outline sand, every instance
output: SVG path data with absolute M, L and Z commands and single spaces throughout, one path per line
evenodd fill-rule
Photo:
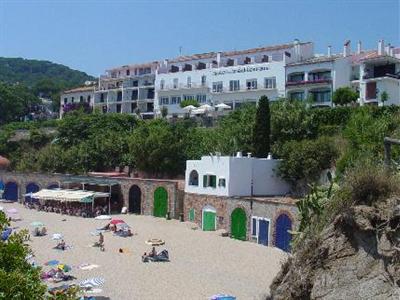
M 278 249 L 259 245 L 255 243 L 239 241 L 219 236 L 217 232 L 206 232 L 191 229 L 193 224 L 147 216 L 125 215 L 117 215 L 113 217 L 122 219 L 132 227 L 135 234 L 133 237 L 125 238 L 114 236 L 109 232 L 105 233 L 105 252 L 90 246 L 97 238 L 89 233 L 105 225 L 107 221 L 80 218 L 26 209 L 21 204 L 9 204 L 1 203 L 5 210 L 13 207 L 18 209 L 21 220 L 11 224 L 20 228 L 29 228 L 30 222 L 37 221 L 45 222 L 49 235 L 42 237 L 32 237 L 30 243 L 35 255 L 35 262 L 41 266 L 48 260 L 56 259 L 73 267 L 69 273 L 77 278 L 76 282 L 92 277 L 102 277 L 106 280 L 101 293 L 93 294 L 109 297 L 113 299 L 207 299 L 214 294 L 223 293 L 234 295 L 239 299 L 261 299 L 268 293 L 270 283 L 279 270 L 281 264 L 286 258 L 286 254 Z M 143 263 L 140 256 L 152 248 L 144 243 L 148 238 L 159 238 L 167 241 L 164 246 L 157 247 L 157 250 L 168 249 L 171 261 L 166 263 Z M 52 249 L 57 243 L 51 239 L 52 233 L 62 233 L 67 244 L 72 246 L 72 250 L 60 251 Z M 90 270 L 81 270 L 76 267 L 82 263 L 97 264 L 98 268 Z M 129 249 L 128 253 L 118 253 L 119 248 Z M 51 267 L 44 266 L 45 271 Z

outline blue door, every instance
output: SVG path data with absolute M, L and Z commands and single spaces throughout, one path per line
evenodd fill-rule
M 5 188 L 3 198 L 7 200 L 13 201 L 17 201 L 18 199 L 18 187 L 16 183 L 14 182 L 8 182 L 5 186 Z
M 33 193 L 34 193 L 38 192 L 40 188 L 39 187 L 37 184 L 33 183 L 29 183 L 26 187 L 26 194 Z M 34 199 L 33 199 L 29 196 L 25 196 L 25 202 L 32 202 L 36 200 Z
M 259 222 L 258 241 L 258 243 L 263 245 L 268 246 L 269 221 L 268 221 L 264 219 L 260 219 Z
M 275 246 L 283 250 L 284 251 L 289 252 L 290 250 L 291 234 L 287 231 L 292 229 L 292 223 L 289 217 L 285 214 L 281 214 L 277 219 L 276 224 L 276 237 Z

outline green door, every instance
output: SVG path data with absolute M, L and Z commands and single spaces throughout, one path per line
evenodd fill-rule
M 157 217 L 165 217 L 167 213 L 168 209 L 168 194 L 165 188 L 161 187 L 159 187 L 155 190 L 154 195 L 154 211 L 153 215 Z
M 216 213 L 212 211 L 203 211 L 203 230 L 206 231 L 215 231 L 215 225 Z
M 231 237 L 235 239 L 244 240 L 246 240 L 247 225 L 246 214 L 243 209 L 239 208 L 237 208 L 232 212 L 231 217 Z
M 194 208 L 193 208 L 189 210 L 189 221 L 194 222 L 195 216 Z

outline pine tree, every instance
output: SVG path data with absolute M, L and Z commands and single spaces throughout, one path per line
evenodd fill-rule
M 270 136 L 271 132 L 270 125 L 270 113 L 269 100 L 267 96 L 263 96 L 259 99 L 258 106 L 256 116 L 253 133 L 253 143 L 254 155 L 257 157 L 267 157 L 270 151 Z

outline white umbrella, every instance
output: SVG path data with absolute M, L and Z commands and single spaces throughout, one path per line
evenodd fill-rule
M 53 240 L 59 240 L 63 239 L 63 238 L 62 234 L 58 233 L 54 233 L 52 237 Z
M 183 110 L 188 111 L 192 111 L 190 110 L 196 109 L 196 107 L 192 105 L 188 105 L 188 106 L 183 107 Z
M 217 108 L 226 109 L 230 109 L 232 108 L 228 105 L 224 103 L 221 103 L 215 106 Z
M 213 107 L 207 104 L 203 104 L 205 105 L 202 105 L 198 108 L 206 110 L 207 112 L 207 110 L 211 110 Z

